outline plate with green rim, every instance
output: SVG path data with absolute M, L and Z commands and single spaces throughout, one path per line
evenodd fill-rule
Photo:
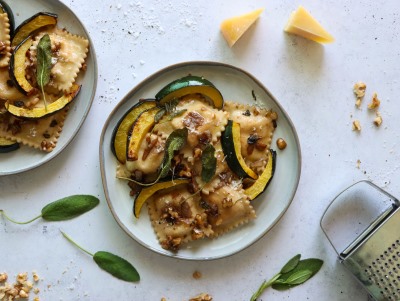
M 90 46 L 89 52 L 85 62 L 86 64 L 86 70 L 80 72 L 76 82 L 82 85 L 80 92 L 74 100 L 71 105 L 61 133 L 56 146 L 52 152 L 47 153 L 26 146 L 22 146 L 17 150 L 6 153 L 0 153 L 0 176 L 20 173 L 40 166 L 54 158 L 63 151 L 76 135 L 83 124 L 89 112 L 96 92 L 98 71 L 95 50 L 88 32 L 83 24 L 71 9 L 60 1 L 56 0 L 20 0 L 16 1 L 6 0 L 2 0 L 10 7 L 13 13 L 16 27 L 25 20 L 39 12 L 48 12 L 58 14 L 58 27 L 65 28 L 70 32 L 84 37 L 89 40 Z
M 197 61 L 193 62 L 185 62 L 166 67 L 150 76 L 133 88 L 118 104 L 110 114 L 102 130 L 99 148 L 101 177 L 108 205 L 116 221 L 125 232 L 140 244 L 147 248 L 160 254 L 176 258 L 190 260 L 211 260 L 225 257 L 235 254 L 251 245 L 262 237 L 278 222 L 292 202 L 299 182 L 301 170 L 301 153 L 298 137 L 294 126 L 289 117 L 282 107 L 263 84 L 248 72 L 234 66 L 216 62 Z M 117 161 L 111 149 L 111 141 L 114 129 L 124 114 L 140 99 L 153 98 L 160 89 L 170 82 L 189 74 L 203 77 L 213 83 L 222 94 L 224 99 L 252 105 L 259 105 L 273 110 L 278 113 L 278 121 L 273 141 L 282 136 L 287 143 L 286 149 L 277 151 L 277 160 L 275 174 L 268 188 L 252 202 L 257 218 L 215 239 L 204 239 L 188 243 L 177 252 L 173 252 L 163 249 L 159 243 L 150 222 L 146 208 L 142 208 L 140 218 L 136 219 L 132 213 L 133 199 L 129 194 L 130 190 L 126 181 L 116 178 Z

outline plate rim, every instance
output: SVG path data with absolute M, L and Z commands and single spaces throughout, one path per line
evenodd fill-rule
M 97 91 L 98 75 L 98 71 L 97 58 L 95 48 L 89 32 L 84 24 L 71 8 L 70 8 L 60 0 L 47 1 L 53 5 L 57 4 L 64 10 L 68 11 L 76 20 L 82 28 L 86 36 L 89 41 L 89 54 L 93 63 L 94 71 L 93 77 L 94 77 L 93 89 L 90 95 L 90 100 L 86 109 L 83 113 L 83 115 L 76 127 L 71 136 L 67 139 L 66 143 L 58 148 L 56 147 L 52 152 L 44 154 L 44 159 L 31 165 L 17 170 L 7 171 L 0 171 L 0 176 L 14 175 L 26 172 L 37 168 L 49 162 L 55 158 L 64 151 L 67 146 L 72 142 L 81 128 L 89 113 L 94 101 L 95 96 Z
M 299 185 L 301 174 L 302 160 L 300 143 L 297 132 L 290 117 L 281 105 L 261 81 L 247 71 L 239 67 L 229 64 L 221 62 L 206 60 L 197 60 L 193 61 L 185 61 L 169 65 L 153 73 L 145 78 L 131 89 L 117 104 L 109 114 L 105 122 L 100 135 L 99 148 L 100 170 L 103 188 L 108 206 L 115 220 L 120 227 L 131 239 L 144 248 L 166 257 L 176 259 L 192 261 L 205 261 L 216 260 L 229 257 L 234 255 L 253 245 L 262 238 L 277 225 L 292 203 Z M 149 82 L 161 76 L 163 73 L 170 72 L 176 69 L 184 68 L 189 66 L 214 67 L 221 67 L 233 70 L 243 74 L 251 79 L 261 88 L 262 88 L 280 110 L 284 113 L 293 134 L 298 150 L 297 154 L 298 166 L 298 170 L 295 176 L 296 181 L 290 194 L 290 200 L 282 212 L 276 218 L 267 230 L 263 231 L 261 235 L 248 244 L 228 254 L 211 257 L 192 257 L 180 256 L 179 253 L 169 254 L 161 252 L 157 249 L 135 238 L 133 234 L 121 220 L 115 211 L 111 203 L 105 173 L 103 143 L 104 145 L 104 137 L 110 122 L 116 112 L 139 90 Z

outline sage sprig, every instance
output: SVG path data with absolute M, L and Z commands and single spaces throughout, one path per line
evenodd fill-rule
M 71 219 L 78 216 L 83 214 L 89 211 L 95 207 L 99 204 L 99 199 L 91 195 L 72 195 L 50 203 L 41 209 L 41 214 L 29 220 L 24 222 L 20 222 L 13 219 L 6 214 L 4 210 L 0 210 L 0 214 L 2 214 L 8 220 L 16 224 L 27 224 L 37 219 L 42 218 L 47 221 L 61 221 Z
M 300 260 L 301 256 L 300 253 L 289 260 L 282 268 L 279 273 L 274 276 L 269 280 L 263 282 L 255 293 L 251 297 L 250 301 L 255 301 L 263 292 L 266 288 L 271 287 L 274 289 L 282 291 L 304 283 L 312 277 L 319 271 L 323 264 L 322 260 L 314 258 L 304 259 L 306 260 Z
M 44 88 L 50 80 L 50 75 L 52 64 L 51 41 L 49 35 L 45 34 L 40 40 L 37 46 L 37 61 L 36 74 L 36 78 L 38 85 L 41 89 L 43 96 L 44 104 L 47 111 L 47 104 L 46 97 L 44 92 Z
M 207 183 L 212 179 L 214 175 L 216 170 L 217 160 L 215 157 L 215 149 L 213 145 L 211 144 L 207 144 L 204 150 L 203 150 L 201 159 L 202 161 L 202 166 L 201 177 L 204 182 Z
M 60 230 L 63 236 L 70 242 L 84 252 L 91 256 L 98 266 L 113 276 L 119 279 L 130 282 L 136 282 L 140 280 L 140 276 L 136 269 L 133 266 L 133 265 L 126 260 L 114 254 L 104 251 L 99 251 L 93 254 L 85 249 L 79 245 L 74 241 L 67 234 Z

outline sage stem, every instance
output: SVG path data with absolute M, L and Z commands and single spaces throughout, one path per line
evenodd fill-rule
M 73 241 L 71 237 L 66 234 L 66 233 L 61 230 L 60 231 L 65 238 L 75 246 L 92 257 L 95 255 L 85 249 L 79 245 L 74 241 Z
M 1 214 L 9 221 L 13 223 L 22 225 L 30 223 L 42 217 L 42 215 L 37 216 L 33 218 L 32 219 L 25 222 L 20 222 L 13 219 L 7 215 L 4 211 L 5 210 L 0 210 L 0 214 Z
M 264 280 L 263 282 L 258 289 L 252 296 L 250 300 L 250 301 L 254 301 L 262 294 L 264 290 L 272 285 L 281 275 L 281 273 L 278 273 L 268 281 Z

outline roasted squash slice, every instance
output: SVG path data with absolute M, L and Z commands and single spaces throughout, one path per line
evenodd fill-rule
M 156 106 L 156 102 L 153 100 L 145 100 L 139 102 L 132 107 L 119 121 L 114 130 L 111 141 L 111 149 L 117 160 L 123 164 L 126 162 L 127 147 L 129 130 L 130 130 L 133 124 L 141 113 Z
M 158 191 L 169 188 L 179 185 L 184 184 L 188 184 L 190 181 L 190 179 L 172 179 L 174 180 L 170 180 L 163 182 L 158 182 L 151 186 L 143 188 L 135 199 L 134 202 L 134 216 L 139 219 L 141 209 L 147 200 L 154 194 Z
M 157 113 L 160 109 L 158 107 L 154 107 L 145 111 L 140 114 L 132 126 L 130 130 L 128 135 L 127 160 L 134 161 L 138 159 L 139 149 L 143 140 L 145 136 L 155 124 L 155 117 Z
M 58 17 L 57 14 L 45 12 L 39 12 L 23 22 L 15 30 L 14 35 L 12 39 L 11 45 L 14 47 L 18 45 L 23 41 L 29 36 L 37 30 L 46 26 L 52 25 L 56 25 Z
M 241 153 L 240 132 L 240 124 L 235 122 L 229 119 L 225 129 L 226 130 L 222 133 L 221 140 L 222 148 L 228 165 L 231 170 L 241 178 L 248 178 L 257 179 L 258 175 L 251 169 L 247 165 Z
M 26 78 L 26 67 L 25 63 L 26 59 L 26 54 L 29 49 L 33 43 L 33 40 L 29 37 L 26 39 L 15 48 L 11 56 L 9 68 L 9 72 L 10 78 L 15 86 L 19 91 L 25 95 L 29 95 L 35 92 L 36 90 Z
M 268 186 L 273 177 L 275 172 L 276 160 L 276 151 L 275 151 L 271 149 L 269 152 L 267 165 L 262 173 L 254 183 L 249 187 L 244 190 L 245 194 L 249 196 L 250 200 L 254 199 L 264 191 Z
M 47 105 L 47 109 L 45 106 L 41 107 L 37 107 L 30 109 L 23 106 L 20 107 L 14 104 L 11 104 L 7 102 L 5 103 L 5 107 L 8 112 L 17 117 L 26 118 L 30 119 L 41 118 L 49 115 L 61 110 L 67 106 L 76 96 L 80 92 L 81 85 L 73 84 L 71 91 L 65 94 L 53 102 Z
M 195 76 L 190 75 L 176 80 L 168 84 L 159 91 L 156 95 L 156 100 L 163 104 L 169 102 L 174 99 L 180 98 L 186 95 L 199 93 L 206 97 L 206 98 L 215 108 L 222 109 L 224 102 L 222 95 L 218 89 L 209 81 L 203 77 Z
M 1 138 L 0 136 L 0 153 L 7 153 L 18 149 L 19 147 L 19 143 L 5 138 Z
M 6 13 L 8 16 L 10 27 L 10 36 L 13 36 L 15 27 L 15 21 L 13 13 L 11 9 L 7 3 L 6 3 L 2 0 L 0 0 L 0 13 Z

